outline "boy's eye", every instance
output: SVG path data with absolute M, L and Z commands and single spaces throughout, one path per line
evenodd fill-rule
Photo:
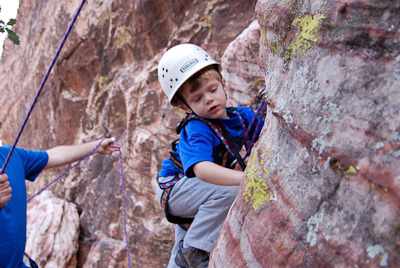
M 211 87 L 211 92 L 213 92 L 217 90 L 216 86 L 215 88 L 214 86 L 212 89 Z
M 200 99 L 200 97 L 197 97 L 193 99 L 193 102 L 198 102 Z

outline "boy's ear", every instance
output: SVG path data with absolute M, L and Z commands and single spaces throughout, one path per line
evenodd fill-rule
M 178 105 L 178 107 L 187 113 L 192 113 L 192 110 L 188 107 L 185 105 L 181 103 Z
M 221 81 L 223 88 L 225 88 L 226 82 L 226 81 L 223 77 Z

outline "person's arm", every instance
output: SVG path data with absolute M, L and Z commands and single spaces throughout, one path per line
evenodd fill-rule
M 11 198 L 11 190 L 10 184 L 8 180 L 8 175 L 6 174 L 1 174 L 0 177 L 0 211 L 3 209 L 6 204 Z M 0 170 L 1 172 L 1 168 Z
M 199 162 L 193 166 L 193 171 L 197 178 L 206 182 L 218 185 L 227 186 L 233 186 L 240 185 L 244 172 L 242 171 L 234 170 L 226 168 L 212 162 L 207 161 Z
M 45 151 L 48 153 L 49 159 L 45 169 L 53 168 L 72 163 L 81 159 L 85 156 L 92 150 L 96 147 L 100 140 L 96 140 L 98 141 L 94 141 L 79 145 L 59 146 L 53 148 Z M 113 142 L 113 140 L 109 138 L 103 140 L 101 144 L 94 153 L 105 154 L 109 154 L 115 151 L 118 151 L 120 147 L 118 143 Z

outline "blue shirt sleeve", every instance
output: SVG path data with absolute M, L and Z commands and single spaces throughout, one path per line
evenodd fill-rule
M 43 169 L 44 169 L 48 162 L 48 156 L 47 152 L 43 151 L 37 151 L 27 150 L 20 148 L 16 148 L 14 152 L 19 154 L 22 160 L 25 171 L 25 177 L 27 180 L 34 181 Z
M 180 143 L 179 152 L 186 176 L 190 177 L 194 177 L 193 167 L 196 163 L 204 161 L 214 162 L 213 155 L 213 148 L 218 145 L 220 141 L 215 135 L 207 124 L 201 121 L 197 120 L 191 120 L 182 130 L 180 136 Z

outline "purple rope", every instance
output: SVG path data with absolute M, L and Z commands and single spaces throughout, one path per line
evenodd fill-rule
M 72 169 L 76 167 L 78 165 L 84 160 L 88 158 L 101 144 L 103 142 L 104 138 L 102 138 L 98 144 L 83 158 L 73 165 L 71 166 L 67 169 L 64 172 L 51 182 L 41 189 L 35 194 L 28 199 L 27 202 L 28 202 L 36 196 L 42 192 L 50 186 L 57 181 L 68 172 Z
M 263 98 L 255 114 L 252 119 L 251 123 L 250 123 L 244 136 L 238 148 L 242 148 L 246 140 L 249 135 L 252 128 L 256 120 L 258 115 L 259 115 L 261 108 L 264 106 L 265 102 Z M 248 151 L 252 150 L 251 149 L 251 146 L 250 146 Z M 261 113 L 260 118 L 261 120 L 262 115 Z
M 266 106 L 264 99 L 263 98 L 255 114 L 252 119 L 242 140 L 238 148 L 241 149 L 245 142 L 247 140 L 251 130 L 256 120 L 258 121 L 254 132 L 250 141 L 250 143 L 248 147 L 246 145 L 246 153 L 242 160 L 244 160 L 249 156 L 257 134 L 260 126 L 261 125 L 262 117 L 265 112 Z M 257 120 L 257 118 L 259 115 L 261 119 Z
M 44 77 L 43 78 L 38 90 L 33 101 L 27 114 L 19 131 L 11 149 L 6 159 L 2 168 L 1 174 L 4 174 L 5 170 L 7 166 L 11 156 L 16 146 L 24 128 L 37 101 L 45 84 L 50 73 L 65 43 L 80 12 L 86 0 L 82 0 L 82 1 L 73 18 L 58 48 L 48 69 Z
M 259 109 L 261 106 L 261 111 L 260 118 L 257 123 L 254 133 L 253 133 L 249 148 L 251 148 L 245 153 L 247 154 L 243 157 L 243 161 L 244 160 L 250 155 L 251 149 L 253 146 L 258 132 L 261 125 L 262 118 L 261 118 L 262 116 L 265 112 L 266 108 L 266 104 L 263 99 L 263 101 L 261 103 Z
M 121 149 L 119 149 L 120 166 L 121 176 L 122 191 L 123 199 L 123 206 L 124 224 L 124 230 L 125 234 L 126 246 L 128 261 L 128 266 L 129 268 L 131 267 L 130 265 L 131 261 L 130 258 L 129 245 L 127 233 L 127 229 L 126 210 L 125 191 L 124 181 L 122 160 L 122 156 Z
M 120 148 L 119 150 L 120 169 L 121 175 L 122 190 L 123 200 L 123 204 L 124 226 L 124 230 L 125 234 L 126 246 L 128 261 L 128 267 L 130 268 L 131 259 L 130 258 L 129 245 L 127 231 L 126 209 L 125 187 L 124 184 L 123 166 L 122 161 L 122 153 Z M 28 202 L 36 196 L 38 195 L 57 181 L 68 172 L 90 156 L 101 144 L 105 138 L 102 138 L 98 144 L 83 158 L 73 165 L 67 169 L 55 179 L 37 192 L 37 193 L 31 196 L 27 201 Z

